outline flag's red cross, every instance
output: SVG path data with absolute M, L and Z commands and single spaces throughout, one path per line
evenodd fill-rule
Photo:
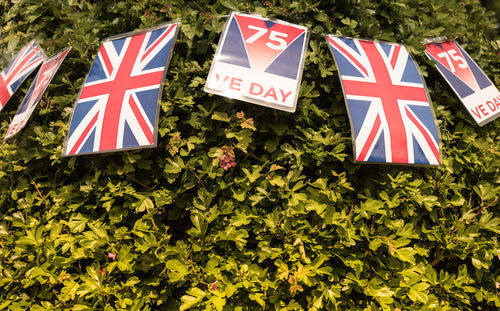
M 4 106 L 8 99 L 10 98 L 11 94 L 7 86 L 13 81 L 11 80 L 17 77 L 18 73 L 25 69 L 26 64 L 37 54 L 37 51 L 33 49 L 29 54 L 22 58 L 21 62 L 15 61 L 10 70 L 5 80 L 2 74 L 0 74 L 0 108 Z
M 401 163 L 408 163 L 408 149 L 405 124 L 399 108 L 398 100 L 424 101 L 428 102 L 427 94 L 422 86 L 406 86 L 393 84 L 385 63 L 374 42 L 363 41 L 359 41 L 369 60 L 375 77 L 375 82 L 343 80 L 343 84 L 346 95 L 353 95 L 380 98 L 389 128 L 392 162 Z M 377 116 L 373 127 L 364 146 L 358 156 L 357 161 L 364 161 L 381 125 L 381 121 L 379 116 Z M 417 127 L 422 133 L 436 158 L 439 158 L 439 153 L 434 144 L 431 137 L 414 117 L 405 106 L 405 112 L 409 118 Z M 395 45 L 390 64 L 394 69 L 401 47 Z M 334 40 L 328 40 L 337 48 L 342 49 Z M 353 62 L 354 58 L 350 54 L 345 53 Z M 366 72 L 365 68 L 361 69 Z
M 130 37 L 130 42 L 126 50 L 120 65 L 117 70 L 114 80 L 83 87 L 79 100 L 80 101 L 87 98 L 109 94 L 103 116 L 99 147 L 99 151 L 115 149 L 117 145 L 118 131 L 121 112 L 124 101 L 127 100 L 139 124 L 144 132 L 150 144 L 153 142 L 153 133 L 141 113 L 133 96 L 129 93 L 128 98 L 124 98 L 127 91 L 144 87 L 155 85 L 160 83 L 163 75 L 163 71 L 159 71 L 150 73 L 142 73 L 132 76 L 132 72 L 135 63 L 139 61 L 138 55 L 147 34 L 143 34 Z M 96 114 L 73 147 L 69 154 L 73 154 L 77 152 L 84 139 L 97 121 L 99 115 Z M 107 72 L 112 73 L 114 69 L 104 46 L 102 45 L 99 52 L 106 68 Z M 166 37 L 172 28 L 161 37 Z M 149 50 L 154 49 L 156 45 L 152 45 Z M 147 51 L 143 58 L 147 56 Z

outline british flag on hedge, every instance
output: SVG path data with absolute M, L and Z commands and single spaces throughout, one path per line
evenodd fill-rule
M 354 142 L 355 160 L 361 162 L 375 162 L 405 164 L 438 165 L 440 160 L 440 139 L 433 112 L 424 82 L 417 67 L 404 46 L 393 43 L 372 41 L 340 37 L 329 35 L 327 40 L 338 68 L 349 114 Z
M 161 95 L 161 87 L 178 29 L 178 23 L 162 24 L 154 28 L 130 34 L 124 34 L 107 39 L 102 44 L 92 67 L 83 85 L 75 106 L 66 143 L 65 156 L 151 147 L 156 146 L 157 137 L 158 101 Z
M 40 47 L 35 41 L 31 41 L 19 51 L 4 70 L 0 74 L 0 111 L 3 109 L 8 101 L 22 83 L 37 66 L 41 64 L 45 57 L 44 53 Z

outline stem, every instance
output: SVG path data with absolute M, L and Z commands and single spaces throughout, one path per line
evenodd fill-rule
M 444 252 L 441 247 L 441 244 L 438 240 L 436 243 L 436 255 L 435 259 L 431 262 L 431 266 L 435 266 L 442 260 L 442 256 Z
M 44 198 L 38 187 L 36 183 L 28 171 L 27 173 L 31 181 L 34 185 L 38 193 L 42 200 L 44 200 Z
M 193 3 L 205 14 L 207 14 L 207 11 L 202 8 L 196 1 L 192 0 Z
M 74 90 L 76 90 L 73 84 L 70 80 L 67 74 L 66 73 L 64 74 L 66 78 L 70 84 L 71 88 Z
M 248 158 L 251 158 L 258 161 L 260 160 L 259 157 L 258 157 L 253 153 L 249 152 L 251 153 L 247 153 L 244 155 Z
M 350 218 L 353 212 L 354 207 L 355 199 L 353 199 L 350 210 L 347 216 L 346 221 L 347 222 L 351 223 L 350 222 Z
M 150 190 L 151 192 L 152 189 L 141 182 L 135 178 L 131 176 L 126 173 L 123 173 L 125 176 L 139 184 L 148 190 Z M 110 163 L 117 169 L 119 169 L 119 167 L 113 162 Z
M 206 187 L 205 183 L 201 179 L 196 173 L 192 167 L 188 166 L 188 170 L 194 175 L 200 184 L 204 187 Z

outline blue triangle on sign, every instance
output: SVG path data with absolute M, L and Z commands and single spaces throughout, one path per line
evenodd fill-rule
M 394 46 L 395 48 L 395 46 L 390 44 L 386 44 L 380 43 L 380 46 L 388 58 L 389 56 L 391 51 Z
M 136 139 L 135 136 L 130 128 L 127 121 L 126 123 L 125 121 L 124 129 L 123 142 L 123 146 L 124 148 L 131 147 L 135 147 L 140 145 Z
M 95 137 L 95 128 L 94 128 L 91 133 L 88 137 L 86 141 L 78 153 L 84 153 L 91 152 L 95 151 L 93 149 Z
M 114 47 L 115 47 L 117 54 L 120 55 L 122 49 L 127 38 L 123 38 L 121 39 L 113 40 L 112 42 Z
M 419 121 L 423 123 L 423 124 L 429 131 L 437 143 L 438 140 L 438 136 L 437 129 L 432 116 L 432 112 L 430 107 L 428 106 L 411 105 L 407 105 L 407 106 L 416 116 Z
M 362 125 L 366 116 L 371 103 L 371 101 L 359 100 L 349 99 L 348 102 L 349 109 L 355 134 L 356 137 L 358 135 Z
M 408 57 L 405 69 L 401 79 L 403 81 L 401 82 L 418 83 L 422 83 L 422 81 L 416 67 L 416 65 L 413 61 L 409 55 Z
M 83 119 L 94 106 L 98 101 L 99 100 L 89 100 L 91 101 L 82 102 L 78 102 L 77 106 L 75 108 L 72 119 L 70 128 L 69 133 L 73 133 L 73 132 Z
M 222 62 L 244 67 L 250 68 L 250 64 L 241 33 L 239 27 L 234 16 L 227 31 L 226 37 L 219 57 L 219 61 Z
M 488 78 L 484 73 L 469 56 L 462 48 L 457 45 L 461 52 L 464 57 L 465 57 L 468 64 L 480 88 L 483 89 L 491 85 L 493 85 L 492 84 Z
M 387 162 L 385 152 L 385 144 L 384 133 L 383 130 L 380 134 L 379 138 L 373 149 L 371 154 L 368 160 L 368 162 Z
M 413 137 L 412 136 L 413 141 L 414 157 L 414 163 L 417 164 L 430 164 L 427 159 L 427 158 L 424 153 L 416 139 Z
M 277 23 L 270 21 L 267 20 L 263 22 L 265 23 L 265 24 L 268 29 L 275 25 Z
M 293 79 L 297 79 L 298 70 L 300 66 L 300 62 L 302 54 L 302 50 L 305 34 L 302 34 L 283 51 L 268 67 L 265 72 L 282 76 L 287 77 Z
M 450 72 L 450 70 L 436 61 L 436 67 L 440 70 L 443 75 L 453 87 L 453 88 L 458 94 L 460 98 L 463 98 L 468 96 L 474 93 L 474 90 L 471 88 L 454 74 Z

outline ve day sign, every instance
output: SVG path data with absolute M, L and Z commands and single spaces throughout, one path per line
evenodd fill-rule
M 244 14 L 232 12 L 224 30 L 205 85 L 205 91 L 231 98 L 290 112 L 295 112 L 308 38 L 307 28 L 281 21 L 271 20 L 255 15 Z
M 491 81 L 479 67 L 461 47 L 458 43 L 440 38 L 430 39 L 424 44 L 426 48 L 425 52 L 428 57 L 436 62 L 436 67 L 446 80 L 460 99 L 476 122 L 481 126 L 495 119 L 500 116 L 500 93 Z

